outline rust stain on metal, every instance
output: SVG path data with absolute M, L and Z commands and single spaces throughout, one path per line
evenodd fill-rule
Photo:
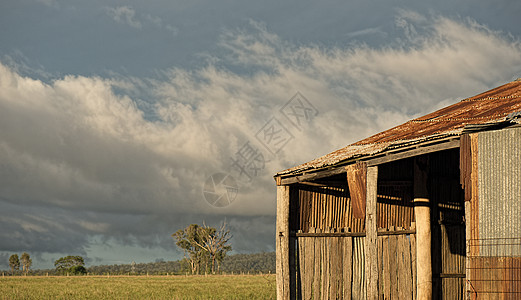
M 330 166 L 349 159 L 377 154 L 391 148 L 398 148 L 410 144 L 418 143 L 423 141 L 443 138 L 449 136 L 457 136 L 461 135 L 465 126 L 492 123 L 498 123 L 506 121 L 506 116 L 513 112 L 521 111 L 521 80 L 514 81 L 462 101 L 434 112 L 407 122 L 403 124 L 377 134 L 309 162 L 277 173 L 277 176 L 295 174 L 305 171 Z
M 366 197 L 367 189 L 366 185 L 367 171 L 367 165 L 364 163 L 358 163 L 350 165 L 346 168 L 347 180 L 352 201 L 353 217 L 360 219 L 365 219 L 366 209 Z
M 471 140 L 469 134 L 465 134 L 461 136 L 460 153 L 460 183 L 464 191 L 464 201 L 471 201 L 471 175 L 472 167 L 471 144 Z

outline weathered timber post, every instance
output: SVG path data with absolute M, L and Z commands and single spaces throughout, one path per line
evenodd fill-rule
M 466 290 L 465 299 L 473 299 L 471 292 L 473 288 L 470 284 L 473 280 L 471 271 L 473 267 L 469 258 L 476 255 L 475 248 L 471 249 L 470 240 L 479 238 L 477 237 L 478 231 L 473 229 L 477 228 L 478 196 L 478 133 L 472 134 L 465 134 L 460 137 L 460 182 L 464 190 L 466 246 L 466 258 L 465 262 L 466 268 Z
M 289 233 L 289 214 L 290 192 L 290 186 L 277 186 L 277 209 L 276 232 L 276 268 L 277 290 L 277 299 L 290 299 L 290 285 L 289 244 L 290 240 Z
M 366 236 L 364 241 L 365 255 L 364 259 L 366 280 L 365 280 L 367 299 L 378 299 L 378 260 L 377 237 L 377 190 L 378 166 L 367 167 L 367 164 L 363 162 L 358 162 L 346 167 L 347 178 L 349 190 L 353 207 L 353 217 L 358 218 L 365 219 Z
M 414 209 L 416 225 L 416 237 L 417 241 L 416 245 L 417 269 L 417 300 L 432 300 L 432 273 L 431 250 L 431 222 L 430 201 L 428 195 L 427 185 L 428 173 L 428 157 L 424 156 L 415 158 L 414 169 Z
M 367 299 L 378 299 L 378 263 L 378 259 L 377 240 L 377 190 L 378 166 L 367 167 L 366 194 L 366 230 L 365 249 L 366 247 L 365 256 L 365 265 L 367 280 Z

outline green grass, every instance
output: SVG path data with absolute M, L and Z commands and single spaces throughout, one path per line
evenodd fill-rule
M 73 276 L 69 277 L 63 276 L 52 277 L 38 276 L 28 276 L 0 277 L 0 299 L 276 299 L 275 275 L 232 275 L 186 276 L 179 275 L 177 276 L 83 276 Z

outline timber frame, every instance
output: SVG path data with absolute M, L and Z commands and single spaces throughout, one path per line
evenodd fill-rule
M 336 165 L 290 176 L 275 177 L 277 184 L 277 251 L 277 291 L 278 299 L 311 299 L 309 288 L 299 288 L 299 284 L 292 274 L 298 273 L 302 263 L 296 255 L 311 246 L 305 240 L 295 245 L 296 240 L 308 238 L 314 240 L 314 245 L 320 245 L 320 239 L 348 238 L 351 246 L 355 248 L 355 239 L 362 239 L 364 255 L 364 287 L 344 289 L 335 293 L 332 290 L 340 288 L 340 283 L 334 284 L 327 288 L 320 287 L 321 293 L 329 293 L 326 298 L 341 298 L 340 294 L 349 297 L 361 297 L 369 299 L 378 299 L 379 291 L 382 287 L 380 271 L 382 267 L 375 258 L 379 256 L 383 242 L 392 237 L 400 245 L 406 242 L 409 259 L 409 265 L 413 268 L 408 285 L 399 288 L 409 288 L 414 294 L 410 299 L 432 299 L 431 233 L 430 224 L 431 205 L 427 193 L 427 175 L 421 175 L 415 170 L 414 182 L 409 183 L 410 189 L 414 188 L 414 213 L 417 217 L 407 228 L 391 227 L 386 230 L 377 225 L 382 217 L 378 215 L 377 206 L 381 206 L 378 193 L 379 188 L 379 167 L 398 161 L 412 160 L 416 162 L 418 157 L 425 157 L 430 154 L 450 150 L 458 150 L 460 146 L 460 136 L 452 136 L 437 140 L 431 140 L 402 148 L 385 151 L 377 155 L 361 157 L 341 162 Z M 312 227 L 310 232 L 295 231 L 291 229 L 291 210 L 294 210 L 294 189 L 309 189 L 327 189 L 337 184 L 326 179 L 342 176 L 355 166 L 364 169 L 362 181 L 364 192 L 362 196 L 365 204 L 363 218 L 365 223 L 364 230 L 359 232 L 352 232 L 350 228 L 321 231 Z M 465 275 L 457 274 L 439 274 L 439 277 L 461 279 Z M 339 247 L 344 252 L 354 251 Z M 392 291 L 388 291 L 388 295 L 396 295 Z M 349 189 L 355 188 L 350 181 Z M 312 283 L 301 283 L 309 285 Z
M 296 174 L 278 176 L 274 176 L 277 186 L 288 185 L 296 183 L 305 183 L 334 175 L 345 173 L 345 166 L 358 162 L 363 162 L 367 163 L 367 166 L 374 166 L 402 159 L 449 149 L 460 148 L 460 141 L 459 136 L 453 136 L 438 140 L 432 140 L 409 146 L 402 148 L 395 149 L 383 152 L 377 155 L 357 158 L 344 161 L 335 165 Z

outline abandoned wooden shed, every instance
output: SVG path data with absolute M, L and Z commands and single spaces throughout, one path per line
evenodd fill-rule
M 521 80 L 514 81 L 380 133 L 319 158 L 276 174 L 277 202 L 276 248 L 277 252 L 277 299 L 521 299 Z

